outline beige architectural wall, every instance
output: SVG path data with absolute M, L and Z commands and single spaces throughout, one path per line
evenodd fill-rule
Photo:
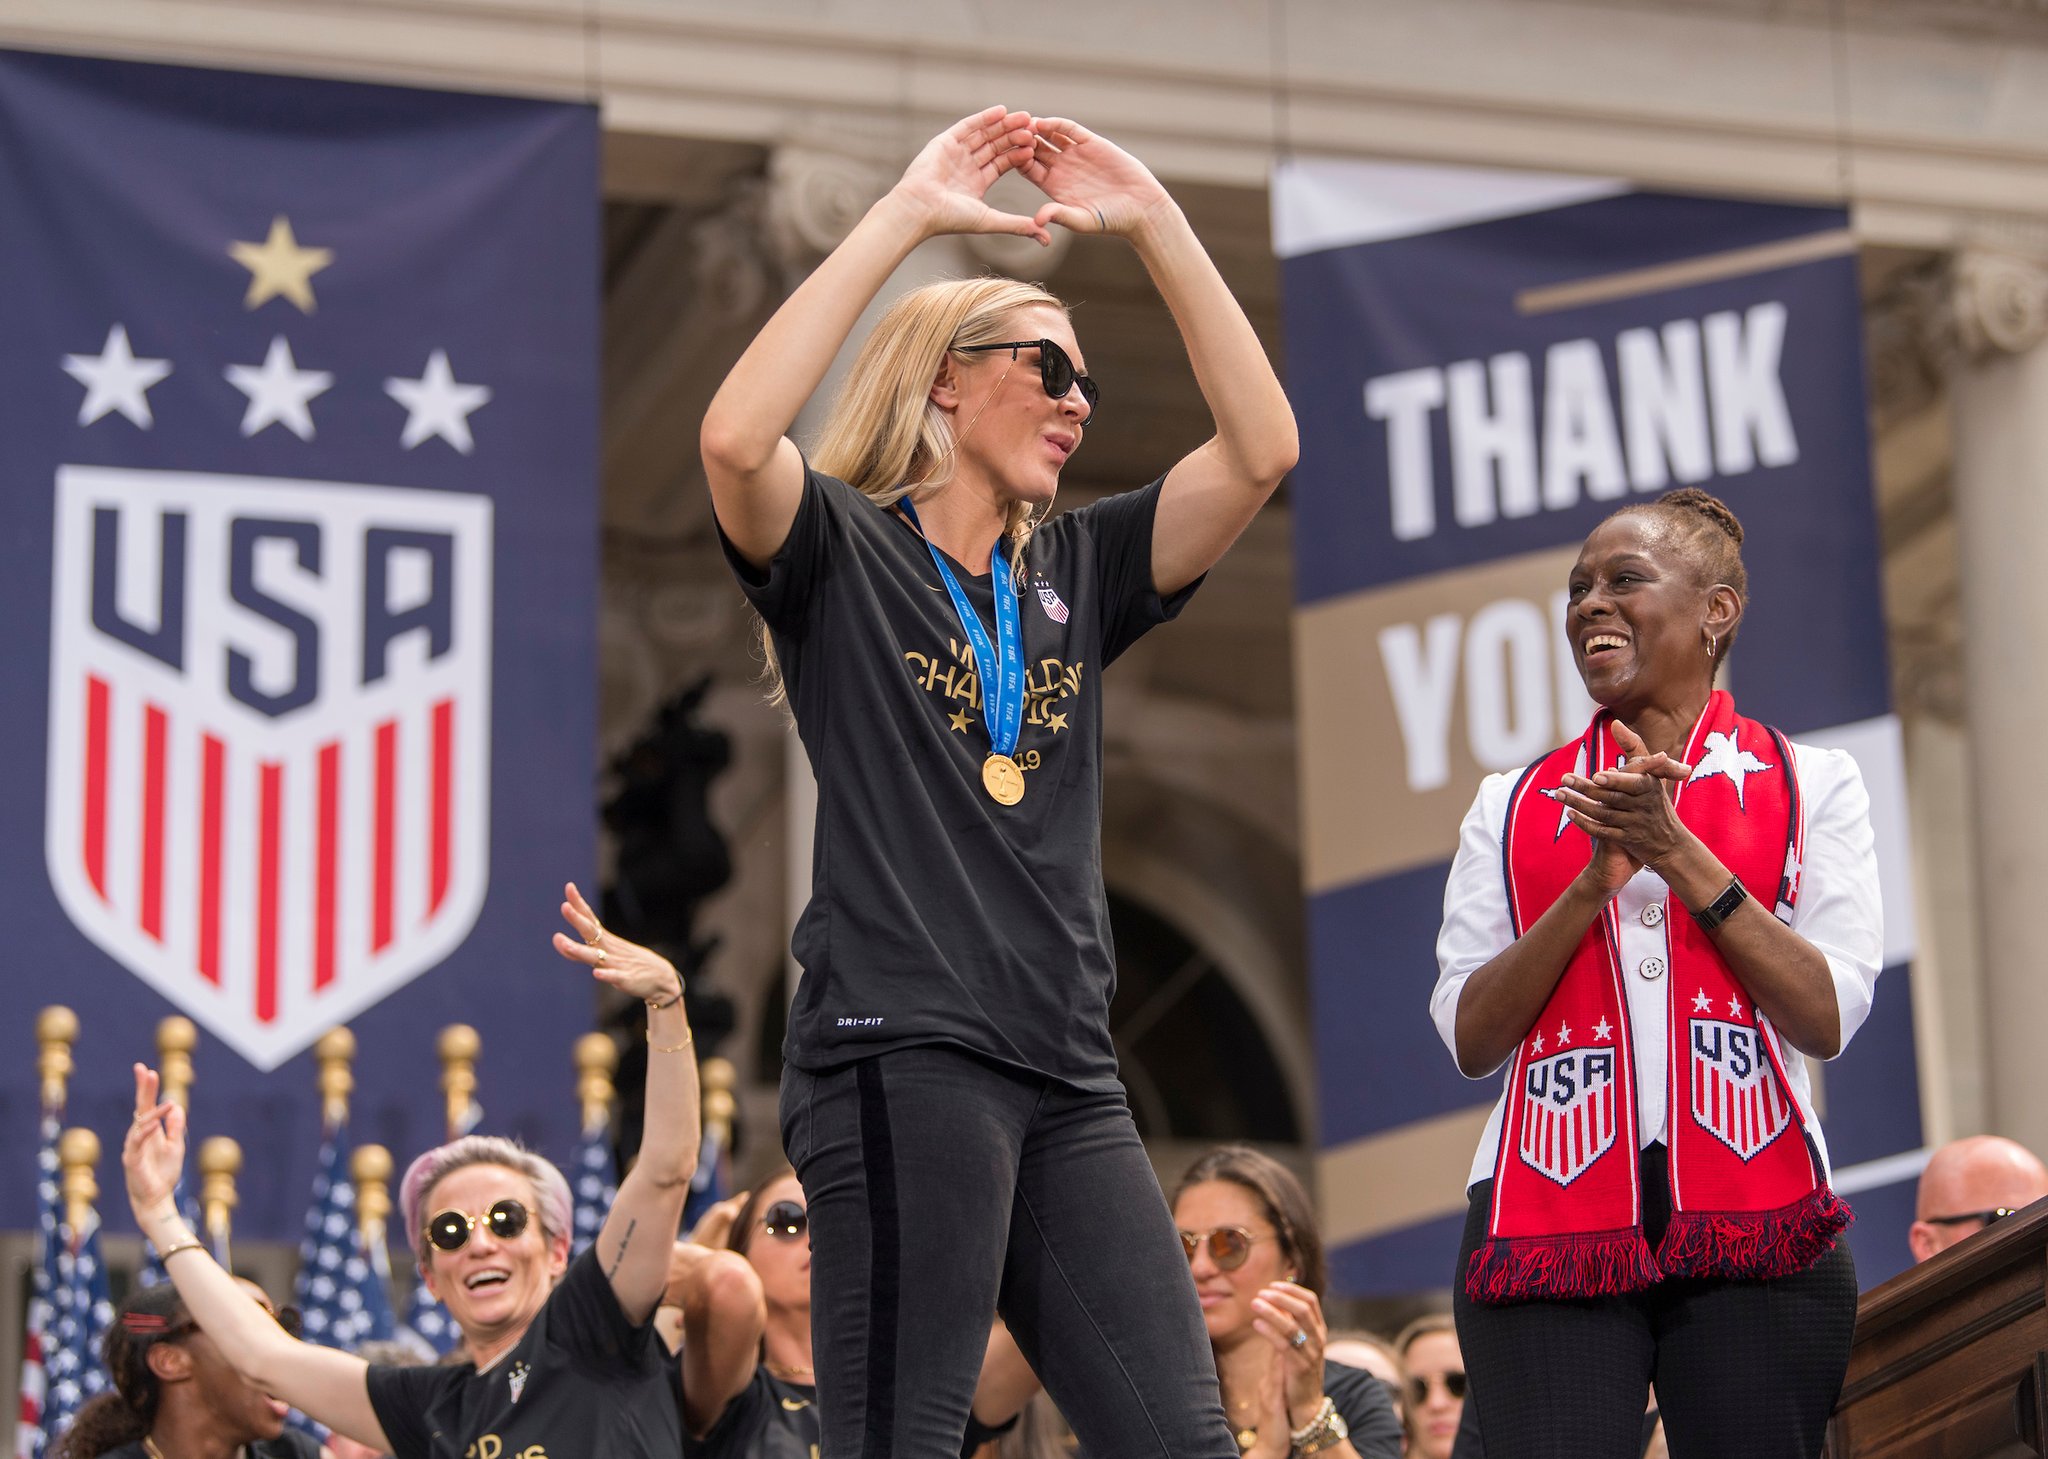
M 1267 169 L 1290 150 L 1617 175 L 1649 185 L 1850 202 L 1865 259 L 1887 592 L 1915 815 L 1923 976 L 1916 992 L 1931 1135 L 1999 1128 L 2048 1149 L 2048 1067 L 2032 1050 L 2047 985 L 2031 956 L 2030 893 L 2048 849 L 2033 812 L 2045 772 L 2022 743 L 2041 706 L 2048 388 L 2040 259 L 2048 256 L 2048 5 L 2028 0 L 1096 0 L 1081 17 L 972 0 L 144 0 L 0 0 L 0 45 L 588 100 L 604 109 L 613 267 L 607 304 L 603 724 L 610 755 L 676 687 L 713 673 L 707 713 L 735 742 L 714 810 L 732 842 L 738 876 L 707 916 L 725 939 L 718 976 L 742 998 L 742 1050 L 754 1047 L 781 983 L 791 881 L 787 736 L 751 686 L 746 615 L 718 565 L 695 461 L 694 426 L 723 369 L 786 288 L 937 125 L 989 99 L 1077 117 L 1125 143 L 1168 177 L 1270 342 L 1278 312 L 1264 216 Z M 1177 924 L 1231 979 L 1281 1063 L 1295 1109 L 1313 1120 L 1301 930 L 1288 631 L 1291 584 L 1284 501 L 1251 531 L 1174 630 L 1149 640 L 1112 674 L 1105 863 L 1117 890 Z M 1049 268 L 1117 405 L 1069 476 L 1074 497 L 1146 480 L 1205 429 L 1169 326 L 1127 249 L 1083 239 Z M 758 1129 L 772 1127 L 772 1095 L 756 1086 L 747 1106 Z

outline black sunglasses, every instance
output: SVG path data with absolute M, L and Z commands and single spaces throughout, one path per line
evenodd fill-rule
M 1467 1391 L 1467 1374 L 1461 1370 L 1450 1370 L 1441 1375 L 1439 1380 L 1450 1398 L 1455 1401 L 1463 1401 Z M 1426 1402 L 1432 1380 L 1420 1375 L 1409 1377 L 1407 1384 L 1407 1398 L 1412 1407 L 1419 1408 Z
M 784 1200 L 772 1203 L 763 1214 L 763 1228 L 766 1234 L 778 1240 L 797 1240 L 806 1234 L 808 1226 L 807 1209 L 793 1202 Z
M 1018 350 L 1035 347 L 1040 353 L 1039 361 L 1042 387 L 1049 398 L 1056 400 L 1063 399 L 1077 385 L 1090 412 L 1084 424 L 1091 422 L 1099 397 L 1099 387 L 1089 376 L 1076 371 L 1071 359 L 1059 344 L 1049 339 L 1041 339 L 954 347 L 963 353 L 1010 351 L 1014 360 Z
M 1924 1218 L 1929 1224 L 1960 1224 L 1974 1222 L 1987 1226 L 2007 1217 L 2018 1214 L 2019 1208 L 2001 1207 L 1983 1211 L 1943 1216 L 1931 1216 Z
M 508 1241 L 517 1237 L 526 1229 L 530 1216 L 527 1206 L 516 1200 L 508 1198 L 495 1202 L 481 1218 L 453 1209 L 444 1210 L 434 1215 L 427 1224 L 425 1234 L 432 1244 L 443 1251 L 454 1252 L 466 1245 L 479 1222 L 484 1224 L 495 1240 Z

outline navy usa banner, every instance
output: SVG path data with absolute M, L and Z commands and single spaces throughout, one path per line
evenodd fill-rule
M 1856 756 L 1870 791 L 1886 896 L 1886 964 L 1874 1010 L 1845 1056 L 1816 1070 L 1815 1088 L 1840 1189 L 1861 1212 L 1852 1236 L 1866 1283 L 1901 1270 L 1922 1139 L 1909 968 L 1914 946 L 1899 728 L 1889 698 L 1853 242 L 1842 210 L 1645 193 L 1598 179 L 1302 160 L 1281 168 L 1273 183 L 1290 382 L 1304 443 L 1293 481 L 1297 572 L 1296 650 L 1306 879 L 1319 1076 L 1321 1197 L 1338 1289 L 1358 1295 L 1450 1286 L 1464 1207 L 1463 1183 L 1500 1082 L 1462 1079 L 1427 1016 L 1444 884 L 1462 816 L 1484 774 L 1519 769 L 1584 728 L 1591 711 L 1562 631 L 1566 575 L 1586 532 L 1620 504 L 1693 483 L 1724 497 L 1744 521 L 1753 600 L 1725 679 L 1747 714 Z
M 0 596 L 13 639 L 0 671 L 11 713 L 0 723 L 0 905 L 18 951 L 1 975 L 23 1041 L 36 1005 L 65 1001 L 82 1017 L 70 1118 L 119 1139 L 133 1059 L 154 1060 L 154 1025 L 176 1011 L 200 1026 L 193 1133 L 235 1135 L 246 1150 L 238 1235 L 296 1237 L 320 1139 L 308 1045 L 343 1021 L 359 1035 L 355 1132 L 406 1157 L 442 1135 L 434 1039 L 452 1021 L 479 1029 L 488 1126 L 566 1152 L 572 1140 L 570 1033 L 590 1022 L 590 986 L 549 950 L 561 882 L 593 869 L 598 123 L 588 107 L 0 52 L 0 529 L 11 550 Z M 25 1042 L 0 1071 L 0 1170 L 32 1168 L 37 1085 Z M 32 1181 L 0 1182 L 0 1225 L 27 1225 Z

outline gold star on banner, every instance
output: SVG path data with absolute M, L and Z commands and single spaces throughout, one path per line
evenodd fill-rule
M 267 239 L 261 244 L 242 241 L 232 242 L 228 251 L 237 262 L 249 269 L 252 275 L 244 307 L 254 310 L 270 299 L 281 295 L 308 315 L 316 309 L 310 280 L 312 275 L 331 264 L 334 255 L 330 249 L 300 247 L 287 218 L 281 214 L 273 219 Z
M 964 710 L 953 712 L 949 717 L 952 729 L 961 733 L 965 734 L 969 726 L 973 721 Z
M 1052 731 L 1056 734 L 1067 727 L 1067 716 L 1063 713 L 1054 713 L 1048 716 L 1047 722 Z

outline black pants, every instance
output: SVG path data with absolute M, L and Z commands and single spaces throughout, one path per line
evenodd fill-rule
M 1090 1094 L 940 1045 L 894 1051 L 820 1074 L 787 1068 L 780 1097 L 783 1141 L 807 1195 L 813 1255 L 812 1326 L 824 1459 L 958 1459 L 992 1317 L 998 1310 L 1087 1452 L 1125 1459 L 1235 1459 L 1237 1450 L 1223 1415 L 1214 1363 L 1181 1244 L 1121 1092 Z
M 1853 1259 L 1845 1242 L 1804 1273 L 1768 1281 L 1669 1279 L 1630 1297 L 1475 1304 L 1464 1293 L 1468 1257 L 1485 1235 L 1493 1182 L 1473 1188 L 1454 1285 L 1455 1318 L 1486 1459 L 1637 1459 L 1647 1387 L 1654 1382 L 1672 1459 L 1815 1459 L 1848 1363 L 1858 1298 Z M 1654 1250 L 1671 1213 L 1665 1146 L 1655 1143 L 1640 1155 L 1646 1236 Z

